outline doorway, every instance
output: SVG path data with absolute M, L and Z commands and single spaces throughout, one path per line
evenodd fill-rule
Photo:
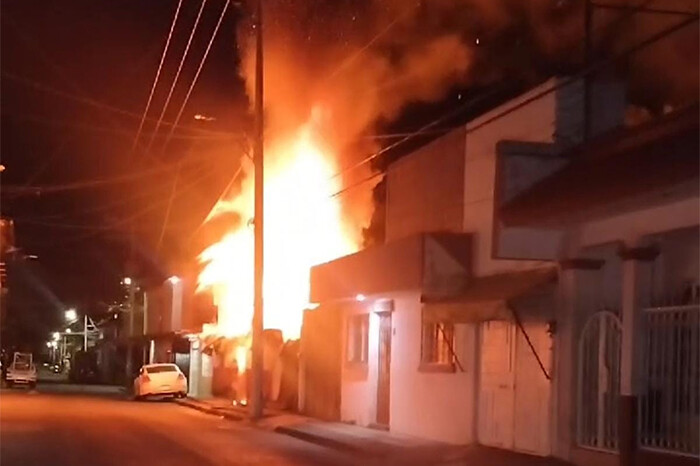
M 379 314 L 379 329 L 378 334 L 379 338 L 378 347 L 378 368 L 376 424 L 383 427 L 389 427 L 390 423 L 390 378 L 391 356 L 391 342 L 392 332 L 391 313 L 387 312 Z
M 524 336 L 514 323 L 507 321 L 492 321 L 481 324 L 479 403 L 478 410 L 478 434 L 480 443 L 500 448 L 516 450 L 538 455 L 550 455 L 549 433 L 550 429 L 550 383 L 543 373 L 532 350 Z M 526 324 L 525 329 L 537 353 L 545 367 L 549 366 L 551 358 L 550 338 L 546 331 L 546 325 L 538 324 Z

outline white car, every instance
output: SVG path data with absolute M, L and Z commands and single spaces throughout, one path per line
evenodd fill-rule
M 142 399 L 149 396 L 164 396 L 185 397 L 187 392 L 187 378 L 175 364 L 151 364 L 142 366 L 139 372 L 139 376 L 134 380 L 133 387 L 133 391 L 135 399 Z
M 12 387 L 19 385 L 26 385 L 30 388 L 35 388 L 37 381 L 37 373 L 31 353 L 25 353 L 15 352 L 12 363 L 7 370 L 6 380 L 9 386 Z

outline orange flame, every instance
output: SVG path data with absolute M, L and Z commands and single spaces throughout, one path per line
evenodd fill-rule
M 318 142 L 313 120 L 299 128 L 292 140 L 278 141 L 266 148 L 266 159 L 264 197 L 264 243 L 265 251 L 263 289 L 264 301 L 264 328 L 280 329 L 286 339 L 299 337 L 304 309 L 309 307 L 309 271 L 312 266 L 356 251 L 358 246 L 351 229 L 343 221 L 340 199 L 330 196 L 342 188 L 340 178 L 332 176 L 339 171 L 334 156 Z M 254 201 L 252 176 L 246 176 L 237 194 L 216 204 L 207 220 L 224 213 L 237 213 L 242 220 L 239 226 L 229 232 L 218 242 L 205 249 L 198 258 L 205 266 L 198 279 L 198 291 L 210 291 L 218 308 L 218 322 L 203 331 L 231 337 L 248 335 L 251 329 L 253 306 L 253 279 L 254 239 L 252 226 Z

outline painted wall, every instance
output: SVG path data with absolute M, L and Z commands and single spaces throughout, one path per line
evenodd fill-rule
M 554 143 L 557 121 L 557 93 L 553 93 L 527 104 L 515 111 L 492 122 L 487 121 L 508 108 L 520 104 L 554 83 L 552 80 L 474 120 L 467 125 L 464 177 L 464 215 L 463 230 L 474 233 L 473 255 L 474 271 L 475 275 L 486 275 L 500 272 L 527 269 L 539 265 L 536 261 L 494 259 L 492 255 L 493 247 L 495 190 L 496 186 L 496 144 L 503 140 L 512 140 L 542 143 Z M 511 247 L 512 251 L 535 249 L 543 240 L 541 235 L 527 233 L 511 238 L 510 242 L 519 243 L 519 246 Z
M 462 225 L 462 205 L 464 153 L 464 128 L 450 132 L 390 166 L 387 178 L 386 241 L 390 241 L 421 232 L 442 231 L 460 232 Z
M 378 338 L 379 316 L 372 311 L 372 302 L 365 304 L 359 304 L 352 309 L 347 309 L 343 314 L 343 359 L 341 401 L 341 419 L 365 426 L 372 424 L 376 421 L 377 380 L 378 360 Z M 369 313 L 368 363 L 364 365 L 353 365 L 346 362 L 348 319 L 351 315 Z
M 474 403 L 476 332 L 475 326 L 471 324 L 455 325 L 455 352 L 466 372 L 460 372 L 458 368 L 455 373 L 433 373 L 419 372 L 421 352 L 421 305 L 418 294 L 406 294 L 395 297 L 395 310 L 392 317 L 391 406 L 391 430 L 402 433 L 458 444 L 468 444 L 474 442 Z
M 380 296 L 384 299 L 393 299 L 391 372 L 390 405 L 390 430 L 393 432 L 458 444 L 468 444 L 474 442 L 474 402 L 476 327 L 471 324 L 460 324 L 455 327 L 455 351 L 466 372 L 432 373 L 419 371 L 421 348 L 421 306 L 419 292 L 404 292 Z M 347 326 L 347 316 L 357 313 L 370 312 L 369 345 L 369 360 L 366 369 L 345 365 L 342 374 L 341 420 L 368 426 L 376 420 L 378 341 L 378 316 L 372 312 L 371 302 L 376 296 L 368 297 L 369 304 L 348 310 L 344 314 Z M 343 342 L 347 338 L 344 329 Z

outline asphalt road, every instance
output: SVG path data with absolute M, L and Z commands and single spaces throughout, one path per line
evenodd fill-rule
M 3 390 L 0 394 L 0 462 L 1 466 L 62 465 L 197 465 L 346 465 L 363 463 L 342 453 L 279 434 L 258 429 L 205 414 L 168 402 L 134 402 L 117 395 L 92 391 L 69 389 L 65 386 L 40 385 L 36 392 L 21 390 Z

